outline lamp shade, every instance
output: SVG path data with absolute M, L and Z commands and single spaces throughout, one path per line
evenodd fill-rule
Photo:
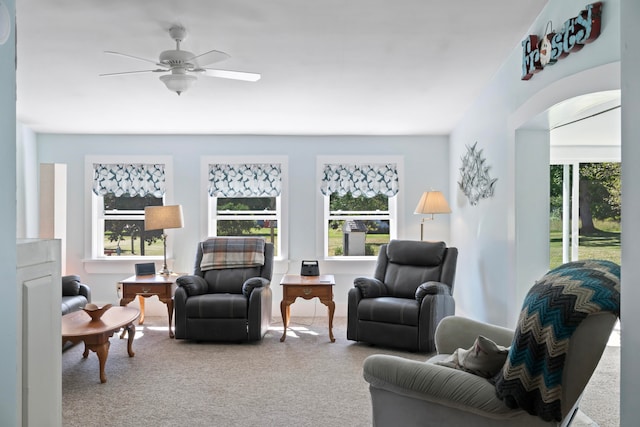
M 169 205 L 167 206 L 149 206 L 145 207 L 145 230 L 154 230 L 174 228 L 181 228 L 184 226 L 183 221 L 182 205 Z
M 427 192 L 424 192 L 418 203 L 415 209 L 414 214 L 444 214 L 451 213 L 451 210 L 443 194 L 439 191 L 431 191 Z

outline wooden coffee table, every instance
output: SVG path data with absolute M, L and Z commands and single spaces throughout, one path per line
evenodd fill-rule
M 107 358 L 110 345 L 109 338 L 116 332 L 123 328 L 127 331 L 128 335 L 127 351 L 129 356 L 133 357 L 135 354 L 132 349 L 132 345 L 135 333 L 135 328 L 132 323 L 138 318 L 140 313 L 138 309 L 127 307 L 110 307 L 98 321 L 92 321 L 89 315 L 82 310 L 76 311 L 62 316 L 62 344 L 68 341 L 75 343 L 84 342 L 86 346 L 82 357 L 87 358 L 90 350 L 96 352 L 99 362 L 101 384 L 107 381 L 104 369 Z
M 308 300 L 315 297 L 319 298 L 320 302 L 328 307 L 329 321 L 329 336 L 331 342 L 335 342 L 332 329 L 335 306 L 333 299 L 333 287 L 336 283 L 333 275 L 308 276 L 294 275 L 285 275 L 282 279 L 280 283 L 283 288 L 283 298 L 281 302 L 281 313 L 283 320 L 284 331 L 280 341 L 284 342 L 286 338 L 287 329 L 289 325 L 290 315 L 290 305 L 294 303 L 297 298 L 300 297 Z

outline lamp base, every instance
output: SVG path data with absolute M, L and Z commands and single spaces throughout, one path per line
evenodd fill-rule
M 172 274 L 173 272 L 166 267 L 166 264 L 162 269 L 157 272 L 158 275 L 168 276 Z
M 167 236 L 164 232 L 162 235 L 164 251 L 163 252 L 163 256 L 164 256 L 162 269 L 157 273 L 160 275 L 168 276 L 172 273 L 167 267 L 167 249 L 166 242 Z
M 424 241 L 424 237 L 423 239 L 424 233 L 424 228 L 425 220 L 434 220 L 434 217 L 432 213 L 431 216 L 431 217 L 422 218 L 420 226 L 420 241 Z

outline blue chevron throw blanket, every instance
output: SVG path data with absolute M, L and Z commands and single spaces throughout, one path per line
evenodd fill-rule
M 561 421 L 561 408 L 562 376 L 569 339 L 582 320 L 590 314 L 598 312 L 612 312 L 619 317 L 620 311 L 620 267 L 613 262 L 600 260 L 586 260 L 564 264 L 550 271 L 531 288 L 524 302 L 507 360 L 502 370 L 493 378 L 498 396 L 511 408 L 520 408 L 547 421 Z

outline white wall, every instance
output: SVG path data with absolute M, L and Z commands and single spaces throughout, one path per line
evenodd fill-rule
M 455 195 L 452 219 L 451 242 L 460 248 L 459 271 L 455 296 L 459 314 L 508 326 L 514 326 L 522 301 L 522 296 L 538 277 L 548 269 L 548 249 L 529 246 L 537 240 L 533 237 L 517 236 L 517 229 L 544 234 L 549 228 L 542 229 L 539 222 L 531 224 L 527 215 L 520 217 L 531 206 L 545 205 L 547 201 L 539 199 L 545 191 L 531 191 L 516 180 L 516 176 L 522 174 L 528 177 L 526 182 L 535 182 L 535 176 L 542 173 L 541 162 L 548 162 L 549 154 L 539 150 L 519 149 L 517 139 L 524 136 L 530 144 L 532 135 L 515 131 L 529 129 L 539 123 L 538 116 L 560 101 L 586 93 L 619 88 L 620 41 L 619 36 L 619 0 L 604 2 L 602 32 L 597 40 L 536 74 L 528 81 L 521 81 L 521 46 L 516 46 L 487 88 L 470 108 L 451 136 L 451 171 L 450 192 Z M 456 182 L 459 178 L 460 158 L 465 154 L 467 146 L 477 141 L 491 167 L 491 176 L 498 179 L 494 198 L 481 200 L 477 206 L 471 206 L 458 188 Z M 587 4 L 583 1 L 551 0 L 527 33 L 542 35 L 548 22 L 552 21 L 557 31 L 564 21 L 577 15 Z M 540 174 L 539 185 L 546 186 L 547 178 Z M 547 136 L 539 139 L 541 144 L 549 144 Z M 519 159 L 525 153 L 533 157 Z
M 412 214 L 422 192 L 431 188 L 443 190 L 448 199 L 448 137 L 439 136 L 423 137 L 355 137 L 333 136 L 319 137 L 271 136 L 161 136 L 73 135 L 37 134 L 39 163 L 67 163 L 68 177 L 67 274 L 77 273 L 91 286 L 94 302 L 117 302 L 115 283 L 133 273 L 132 264 L 120 270 L 114 269 L 112 274 L 90 274 L 83 263 L 84 247 L 88 225 L 84 207 L 91 200 L 84 183 L 84 163 L 86 155 L 139 155 L 143 153 L 172 156 L 174 169 L 173 201 L 184 206 L 185 228 L 172 231 L 168 241 L 174 245 L 175 260 L 174 271 L 191 272 L 197 242 L 207 235 L 201 227 L 207 208 L 202 205 L 200 163 L 200 156 L 237 156 L 288 155 L 289 183 L 289 262 L 279 263 L 273 283 L 274 299 L 274 316 L 279 317 L 279 304 L 282 295 L 278 284 L 284 272 L 298 273 L 302 259 L 323 259 L 317 251 L 317 222 L 322 220 L 321 211 L 316 203 L 316 195 L 319 190 L 316 180 L 316 156 L 324 155 L 399 156 L 403 158 L 404 171 L 401 183 L 398 238 L 419 240 L 420 216 Z M 356 276 L 373 274 L 374 261 L 344 261 L 321 262 L 321 273 L 336 274 L 336 286 L 334 290 L 337 316 L 346 316 L 346 295 Z M 430 239 L 449 241 L 449 216 L 441 215 L 426 225 Z M 315 300 L 301 300 L 292 306 L 292 315 L 311 315 L 326 316 L 326 308 Z M 147 312 L 166 316 L 166 309 L 153 298 L 146 302 Z
M 640 238 L 640 193 L 639 187 L 640 179 L 640 144 L 640 128 L 637 123 L 640 110 L 640 51 L 636 42 L 640 39 L 640 3 L 636 0 L 622 0 L 621 16 L 622 60 L 622 228 L 622 310 L 621 333 L 621 419 L 620 426 L 625 427 L 637 426 L 640 418 L 640 408 L 636 399 L 640 392 L 640 369 L 637 356 L 640 352 L 640 334 L 637 329 L 640 324 L 640 311 L 637 306 L 640 299 L 640 287 L 637 282 L 640 275 L 640 246 L 637 242 Z
M 15 32 L 12 31 L 8 41 L 0 47 L 0 183 L 0 195 L 4 201 L 0 210 L 0 233 L 5 239 L 4 244 L 0 245 L 0 268 L 3 273 L 2 288 L 2 298 L 0 298 L 0 323 L 3 329 L 3 344 L 0 348 L 0 376 L 2 383 L 0 390 L 0 426 L 16 426 L 19 422 L 19 398 L 21 392 L 18 388 L 20 384 L 19 356 L 22 352 L 17 346 L 21 324 L 18 319 L 21 300 L 18 291 L 16 269 L 16 247 L 15 243 L 16 229 L 16 151 L 16 112 L 15 99 L 16 87 L 15 66 L 16 62 L 15 41 Z M 2 2 L 9 8 L 12 24 L 15 16 L 15 0 L 6 0 Z

